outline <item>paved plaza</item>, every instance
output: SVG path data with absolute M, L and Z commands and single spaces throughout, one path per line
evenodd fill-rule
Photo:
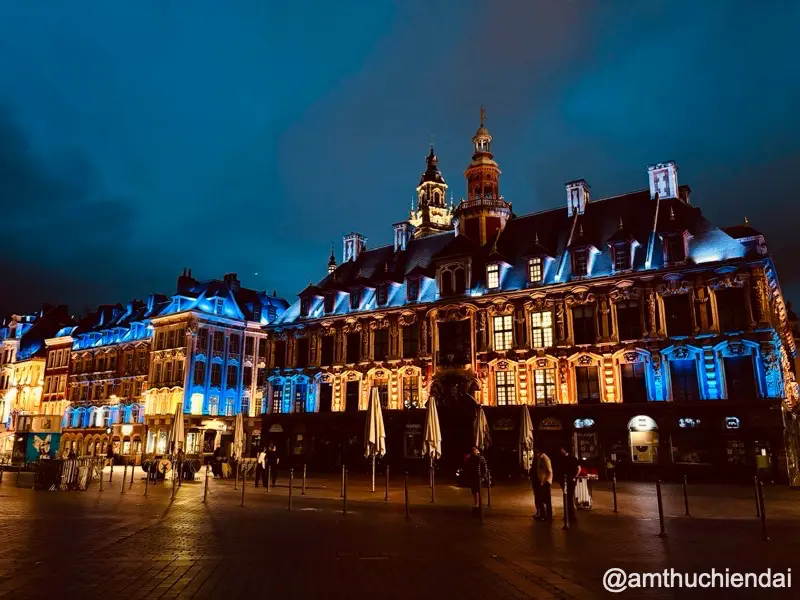
M 172 499 L 171 484 L 150 485 L 146 498 L 140 469 L 121 494 L 121 470 L 100 490 L 96 481 L 86 492 L 47 492 L 30 490 L 31 476 L 23 474 L 17 487 L 15 474 L 7 473 L 0 487 L 0 596 L 10 598 L 80 597 L 91 598 L 415 598 L 511 599 L 518 598 L 587 598 L 611 595 L 603 589 L 602 574 L 612 566 L 639 573 L 673 568 L 687 572 L 729 568 L 734 571 L 784 570 L 800 566 L 800 493 L 777 487 L 766 487 L 769 542 L 763 541 L 751 488 L 730 486 L 690 486 L 690 517 L 685 517 L 681 486 L 664 485 L 667 538 L 660 538 L 654 485 L 620 482 L 617 513 L 613 513 L 611 492 L 605 484 L 595 485 L 593 509 L 579 512 L 577 525 L 563 532 L 560 520 L 550 525 L 531 521 L 531 491 L 526 485 L 497 485 L 482 523 L 469 512 L 469 492 L 445 482 L 437 483 L 435 504 L 425 481 L 414 479 L 410 486 L 410 518 L 405 519 L 402 480 L 394 477 L 386 503 L 380 476 L 376 493 L 370 493 L 367 476 L 353 473 L 348 480 L 348 516 L 343 516 L 338 477 L 310 475 L 304 496 L 296 479 L 289 513 L 287 480 L 284 476 L 270 493 L 248 481 L 244 499 L 231 480 L 210 481 L 207 501 L 203 503 L 203 481 L 183 484 Z M 666 598 L 692 596 L 685 590 L 629 590 L 617 596 Z M 787 591 L 725 590 L 725 597 L 790 597 Z M 560 497 L 554 493 L 554 508 L 557 519 L 562 515 Z

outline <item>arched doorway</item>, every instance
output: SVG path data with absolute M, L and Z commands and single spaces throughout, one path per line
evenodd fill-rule
M 659 440 L 658 427 L 655 421 L 651 417 L 644 415 L 637 415 L 628 422 L 629 442 L 632 463 L 637 464 L 658 464 L 658 448 Z

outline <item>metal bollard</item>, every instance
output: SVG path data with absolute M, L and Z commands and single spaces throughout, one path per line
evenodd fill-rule
M 409 509 L 409 501 L 408 478 L 408 472 L 406 471 L 404 475 L 404 490 L 405 512 L 405 518 L 410 518 Z
M 148 491 L 149 482 L 152 468 L 152 463 L 148 463 L 146 471 L 145 486 L 144 497 L 147 497 Z
M 125 493 L 125 484 L 127 477 L 127 460 L 124 464 L 123 476 L 121 488 L 121 492 L 120 493 L 121 495 Z
M 267 491 L 270 492 L 271 490 L 271 465 L 268 465 L 267 470 Z
M 239 474 L 239 466 L 240 465 L 236 464 L 236 469 L 234 472 L 234 488 L 235 492 L 237 490 Z
M 181 487 L 182 483 L 183 464 L 183 460 L 178 463 L 178 487 Z
M 477 478 L 478 500 L 478 507 L 479 523 L 482 524 L 483 522 L 483 512 L 482 489 L 482 480 L 480 470 L 480 464 L 477 471 Z
M 18 469 L 16 481 L 16 487 L 20 487 L 20 480 L 21 474 L 22 464 L 21 462 L 18 466 Z
M 491 474 L 487 466 L 487 507 L 491 508 Z
M 569 513 L 568 503 L 570 500 L 568 493 L 567 477 L 565 474 L 562 489 L 563 518 L 563 523 L 562 530 L 566 531 L 570 530 L 568 517 Z
M 766 511 L 764 499 L 763 486 L 763 482 L 759 481 L 758 486 L 760 509 L 761 516 L 762 536 L 762 541 L 771 541 L 767 533 L 766 518 Z
M 657 498 L 659 518 L 660 528 L 659 537 L 666 538 L 667 534 L 665 531 L 663 509 L 661 481 L 657 479 L 656 484 Z
M 385 477 L 385 494 L 384 501 L 387 502 L 389 501 L 389 485 L 390 469 L 388 465 L 386 466 Z
M 4 468 L 5 461 L 4 460 L 0 460 L 0 484 L 2 484 Z
M 430 471 L 430 480 L 431 494 L 431 498 L 430 502 L 435 504 L 435 474 L 433 464 L 431 464 Z
M 172 485 L 171 496 L 171 500 L 173 500 L 175 496 L 176 484 L 175 469 L 173 466 L 172 473 Z
M 307 470 L 307 466 L 305 463 L 303 466 L 303 473 L 302 482 L 301 495 L 305 495 L 306 493 L 306 484 Z
M 134 477 L 135 467 L 136 465 L 135 460 L 135 458 L 131 466 L 131 473 L 129 485 L 129 490 L 131 489 L 134 481 Z
M 343 473 L 343 493 L 342 497 L 343 501 L 343 507 L 342 511 L 344 516 L 346 517 L 347 511 L 347 470 L 348 469 L 344 468 Z
M 292 507 L 293 485 L 293 469 L 289 469 L 289 482 L 288 505 L 288 511 L 292 512 Z
M 613 512 L 616 513 L 618 509 L 617 500 L 617 485 L 616 476 L 614 473 L 612 476 L 612 483 L 613 505 Z
M 111 484 L 113 480 L 114 463 L 112 458 L 110 461 L 110 467 L 109 484 Z
M 341 482 L 341 488 L 340 497 L 344 499 L 345 479 L 345 473 L 346 467 L 343 463 L 342 467 L 341 476 L 342 477 Z
M 690 516 L 689 506 L 688 491 L 688 485 L 687 476 L 688 475 L 684 474 L 683 479 L 683 490 L 684 496 L 685 512 L 685 516 Z
M 246 489 L 245 481 L 246 473 L 241 462 L 239 467 L 241 471 L 242 478 L 241 491 L 241 502 L 240 506 L 244 507 L 245 497 L 245 487 Z M 237 476 L 238 479 L 238 473 Z
M 99 491 L 102 492 L 103 490 L 103 475 L 102 471 L 104 466 L 102 462 L 100 462 L 99 483 Z
M 208 488 L 208 479 L 209 467 L 206 463 L 205 473 L 204 488 L 203 498 L 202 503 L 205 503 L 207 498 Z
M 754 489 L 756 509 L 756 518 L 761 516 L 760 506 L 759 487 L 759 481 L 758 476 L 754 476 Z

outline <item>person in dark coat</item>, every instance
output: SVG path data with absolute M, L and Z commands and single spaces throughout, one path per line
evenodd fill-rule
M 553 479 L 553 472 L 551 460 L 540 448 L 534 448 L 534 454 L 535 458 L 531 470 L 531 477 L 536 479 L 538 487 L 538 493 L 536 497 L 537 504 L 537 516 L 534 518 L 539 521 L 552 521 L 551 486 Z
M 477 513 L 480 509 L 480 486 L 484 480 L 488 473 L 488 466 L 485 459 L 481 454 L 478 446 L 472 446 L 470 455 L 467 458 L 464 471 L 466 479 L 469 484 L 473 497 L 473 513 Z
M 561 465 L 562 477 L 566 480 L 567 492 L 567 507 L 568 519 L 570 523 L 576 522 L 575 505 L 575 493 L 577 482 L 577 477 L 580 472 L 580 464 L 578 459 L 564 447 L 560 447 L 561 457 Z M 564 485 L 563 478 L 560 485 Z
M 277 475 L 279 460 L 278 452 L 274 443 L 275 442 L 271 442 L 268 449 L 267 454 L 267 464 L 271 471 L 271 481 L 273 488 L 276 484 L 277 480 Z

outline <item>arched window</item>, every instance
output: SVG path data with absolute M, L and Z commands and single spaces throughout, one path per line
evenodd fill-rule
M 141 406 L 138 404 L 132 404 L 130 411 L 130 423 L 141 423 L 142 411 L 143 413 Z

